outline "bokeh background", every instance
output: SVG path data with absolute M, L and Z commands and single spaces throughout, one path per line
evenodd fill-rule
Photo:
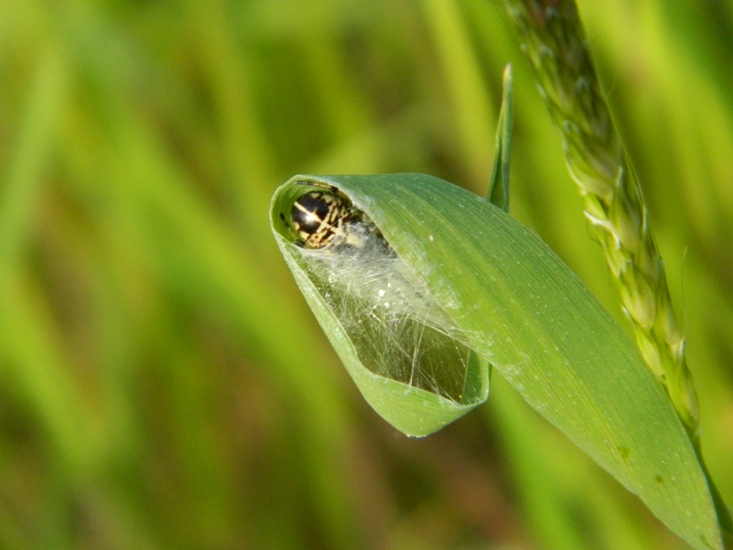
M 599 248 L 584 225 L 581 201 L 564 168 L 562 148 L 495 0 L 0 0 L 0 547 L 11 549 L 292 549 L 685 549 L 642 505 L 526 406 L 497 375 L 489 403 L 432 437 L 410 441 L 382 421 L 363 401 L 304 304 L 270 234 L 266 209 L 274 188 L 296 173 L 374 173 L 413 171 L 433 174 L 481 193 L 489 180 L 503 66 L 512 61 L 516 77 L 512 213 L 550 244 L 621 322 L 625 323 Z M 733 503 L 733 67 L 733 3 L 725 0 L 581 0 L 580 7 L 609 100 L 645 189 L 701 400 L 704 454 L 725 498 Z

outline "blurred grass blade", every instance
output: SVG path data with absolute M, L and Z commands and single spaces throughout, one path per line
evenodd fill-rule
M 58 53 L 50 49 L 41 58 L 32 88 L 28 95 L 26 111 L 7 175 L 3 174 L 0 189 L 0 282 L 5 280 L 27 238 L 42 187 L 44 170 L 48 167 L 52 150 L 53 140 L 58 129 L 58 120 L 63 110 L 66 75 Z
M 466 411 L 447 408 L 437 393 L 418 391 L 368 371 L 343 325 L 341 314 L 325 297 L 329 290 L 315 283 L 299 260 L 291 231 L 285 224 L 295 200 L 303 193 L 303 181 L 336 188 L 374 222 L 398 257 L 459 329 L 456 336 L 492 365 L 517 389 L 524 399 L 641 499 L 676 533 L 697 548 L 721 548 L 720 535 L 711 496 L 694 449 L 672 405 L 628 338 L 573 274 L 539 239 L 501 210 L 480 197 L 428 175 L 396 174 L 375 176 L 294 177 L 277 191 L 271 204 L 271 222 L 278 244 L 318 319 L 363 394 L 382 416 L 410 435 L 422 435 L 430 431 L 409 432 L 421 418 L 427 419 L 425 427 L 436 429 Z
M 507 65 L 504 72 L 503 81 L 503 92 L 502 105 L 497 127 L 496 148 L 495 157 L 487 197 L 490 202 L 508 212 L 509 207 L 510 179 L 509 181 L 513 123 L 513 89 L 511 65 Z

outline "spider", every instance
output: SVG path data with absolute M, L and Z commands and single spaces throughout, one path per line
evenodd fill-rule
M 346 246 L 356 248 L 362 248 L 368 235 L 378 231 L 372 222 L 368 219 L 334 186 L 304 181 L 297 183 L 318 189 L 303 194 L 293 203 L 289 224 L 284 214 L 280 214 L 281 219 L 291 232 L 297 245 L 303 248 L 315 250 L 322 249 L 335 249 Z

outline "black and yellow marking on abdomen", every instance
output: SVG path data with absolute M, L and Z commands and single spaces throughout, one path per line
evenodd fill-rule
M 291 219 L 295 233 L 305 248 L 318 249 L 336 244 L 348 242 L 348 224 L 356 220 L 355 210 L 349 201 L 339 195 L 325 191 L 313 191 L 300 196 L 293 205 L 291 213 Z

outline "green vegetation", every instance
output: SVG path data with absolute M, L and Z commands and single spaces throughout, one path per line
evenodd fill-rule
M 267 205 L 275 188 L 295 173 L 362 173 L 417 172 L 432 174 L 484 195 L 491 173 L 502 69 L 509 60 L 514 66 L 514 121 L 511 212 L 546 241 L 626 328 L 614 284 L 584 222 L 582 200 L 566 171 L 562 146 L 499 7 L 483 0 L 298 1 L 54 2 L 4 0 L 0 5 L 0 334 L 0 546 L 4 548 L 507 548 L 686 548 L 634 497 L 530 409 L 498 375 L 493 377 L 489 403 L 430 438 L 409 441 L 374 414 L 357 392 L 299 294 L 270 234 Z M 579 3 L 606 95 L 644 190 L 699 398 L 702 452 L 724 498 L 733 503 L 733 308 L 729 245 L 733 216 L 730 155 L 733 150 L 733 76 L 727 68 L 733 49 L 733 7 L 720 3 L 609 0 Z

